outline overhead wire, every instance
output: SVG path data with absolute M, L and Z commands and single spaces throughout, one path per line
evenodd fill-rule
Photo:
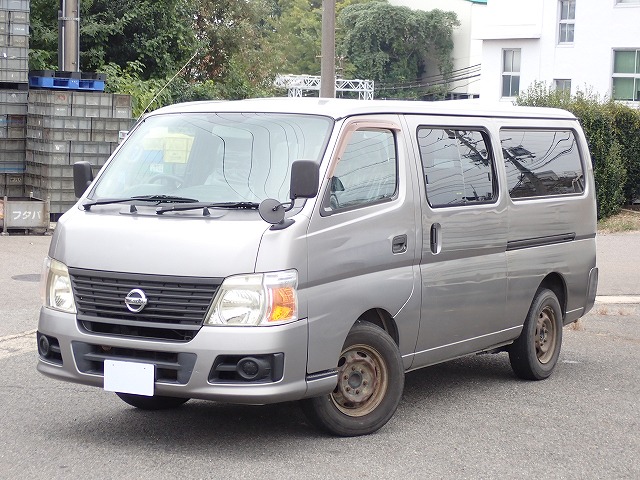
M 481 65 L 477 64 L 452 71 L 448 77 L 443 74 L 432 75 L 425 77 L 418 81 L 398 83 L 383 83 L 375 86 L 376 92 L 411 90 L 424 90 L 438 86 L 449 85 L 455 82 L 460 82 L 466 80 L 472 80 L 467 85 L 477 80 L 472 79 L 480 77 Z

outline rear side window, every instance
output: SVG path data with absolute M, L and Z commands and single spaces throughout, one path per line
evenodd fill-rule
M 477 130 L 464 130 L 452 128 L 442 128 L 420 127 L 418 131 L 418 141 L 426 186 L 427 200 L 432 207 L 445 207 L 494 202 L 497 197 L 497 186 L 495 175 L 494 161 L 484 132 Z
M 584 172 L 574 132 L 569 130 L 501 129 L 500 138 L 505 164 L 509 194 L 513 199 L 574 194 L 578 194 L 584 192 Z

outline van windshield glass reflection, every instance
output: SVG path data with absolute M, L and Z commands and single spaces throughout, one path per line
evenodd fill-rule
M 192 198 L 202 202 L 260 202 L 267 198 L 274 198 L 284 202 L 288 200 L 291 164 L 298 159 L 321 160 L 332 125 L 332 120 L 322 116 L 245 113 L 172 114 L 149 117 L 130 135 L 101 177 L 92 195 L 93 199 L 155 195 L 168 195 Z

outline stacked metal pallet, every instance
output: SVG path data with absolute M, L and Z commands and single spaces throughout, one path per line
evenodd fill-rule
M 28 95 L 28 66 L 29 0 L 0 0 L 0 196 L 23 196 L 23 174 L 25 166 L 25 152 L 26 122 Z
M 131 97 L 127 95 L 109 94 L 99 92 L 40 90 L 31 89 L 29 95 L 29 107 L 27 119 L 27 129 L 25 191 L 39 198 L 49 198 L 51 203 L 51 214 L 54 216 L 68 210 L 76 201 L 73 188 L 73 163 L 80 161 L 88 161 L 94 167 L 95 173 L 100 169 L 118 144 L 119 132 L 129 130 L 132 124 Z

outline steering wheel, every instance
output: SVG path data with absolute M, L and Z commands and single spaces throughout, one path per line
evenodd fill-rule
M 335 193 L 333 193 L 330 195 L 329 204 L 331 210 L 336 210 L 340 207 L 338 199 Z
M 154 175 L 148 179 L 148 183 L 154 183 L 158 182 L 163 183 L 162 180 L 168 181 L 176 188 L 180 187 L 184 180 L 181 178 L 175 175 L 159 173 Z

